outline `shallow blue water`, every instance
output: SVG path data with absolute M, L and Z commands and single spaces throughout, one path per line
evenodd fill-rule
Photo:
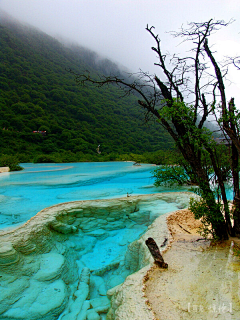
M 94 163 L 90 163 L 47 164 L 22 164 L 24 170 L 19 172 L 3 173 L 0 176 L 0 228 L 3 228 L 25 222 L 41 210 L 47 207 L 64 202 L 120 197 L 128 195 L 149 194 L 159 192 L 187 191 L 189 189 L 183 187 L 176 189 L 153 187 L 154 180 L 152 176 L 152 170 L 156 167 L 147 163 L 140 166 L 136 166 L 131 162 L 112 162 Z M 231 189 L 227 198 L 232 199 Z
M 148 194 L 165 191 L 166 189 L 160 189 L 153 186 L 153 180 L 151 171 L 154 169 L 154 165 L 144 164 L 140 166 L 134 166 L 132 162 L 106 162 L 102 163 L 80 163 L 58 164 L 22 164 L 24 170 L 19 172 L 3 173 L 0 176 L 0 228 L 2 228 L 24 222 L 29 219 L 41 210 L 47 207 L 64 202 L 120 197 L 130 194 L 134 195 L 141 194 Z M 171 192 L 177 190 L 167 190 Z

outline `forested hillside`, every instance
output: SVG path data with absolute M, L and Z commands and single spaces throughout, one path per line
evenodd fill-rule
M 80 161 L 108 157 L 113 160 L 120 154 L 150 152 L 172 148 L 172 140 L 159 124 L 145 125 L 142 112 L 136 102 L 137 98 L 133 96 L 122 97 L 122 93 L 114 86 L 99 88 L 88 86 L 83 87 L 76 84 L 74 76 L 67 70 L 71 69 L 78 73 L 87 70 L 92 73 L 119 73 L 118 67 L 113 63 L 107 60 L 100 60 L 97 54 L 81 47 L 73 46 L 65 46 L 55 39 L 34 28 L 22 24 L 8 17 L 0 11 L 0 150 L 1 154 L 17 155 L 21 161 L 32 161 L 37 159 L 44 161 L 51 159 L 58 161 Z M 100 155 L 96 151 L 99 144 Z

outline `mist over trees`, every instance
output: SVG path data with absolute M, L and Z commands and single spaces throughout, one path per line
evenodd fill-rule
M 72 44 L 64 45 L 57 40 L 30 26 L 22 24 L 0 11 L 0 62 L 0 146 L 2 154 L 18 156 L 21 162 L 37 161 L 42 162 L 98 161 L 127 159 L 127 153 L 139 154 L 164 150 L 174 147 L 170 136 L 156 126 L 150 126 L 144 125 L 144 117 L 137 105 L 137 98 L 133 96 L 122 97 L 120 89 L 113 85 L 106 88 L 96 88 L 92 86 L 82 87 L 77 86 L 73 75 L 69 73 L 68 69 L 80 72 L 87 70 L 93 74 L 104 74 L 108 76 L 113 73 L 122 74 L 120 68 L 114 63 L 100 57 L 95 53 L 85 48 Z M 100 143 L 101 155 L 96 150 Z

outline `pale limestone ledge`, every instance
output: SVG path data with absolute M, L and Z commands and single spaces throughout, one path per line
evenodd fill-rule
M 139 247 L 139 251 L 135 253 L 139 254 L 139 267 L 143 267 L 140 270 L 128 276 L 124 282 L 124 283 L 112 289 L 107 292 L 108 297 L 111 298 L 111 307 L 109 311 L 107 319 L 124 320 L 134 319 L 135 320 L 154 320 L 155 318 L 151 308 L 146 304 L 147 300 L 144 294 L 144 277 L 146 276 L 147 272 L 153 265 L 153 259 L 149 252 L 148 248 L 145 244 L 145 240 L 152 236 L 162 251 L 165 249 L 160 247 L 167 237 L 170 243 L 171 236 L 167 227 L 166 218 L 171 212 L 157 218 L 142 237 L 131 244 L 132 246 L 135 242 Z
M 10 171 L 10 168 L 8 167 L 0 167 L 0 173 L 10 172 L 8 171 Z
M 159 216 L 148 228 L 144 235 L 137 240 L 129 244 L 128 236 L 119 240 L 118 246 L 129 245 L 125 256 L 98 270 L 90 270 L 81 259 L 86 253 L 91 254 L 98 239 L 103 241 L 114 232 L 118 234 L 120 229 L 126 228 L 130 229 L 135 228 L 143 224 L 148 225 L 156 218 L 156 207 L 154 216 L 149 210 L 150 205 L 162 200 L 171 203 L 176 203 L 180 209 L 188 205 L 189 197 L 194 195 L 187 193 L 167 193 L 161 194 L 128 197 L 119 199 L 70 202 L 57 205 L 43 210 L 23 225 L 15 229 L 4 230 L 0 232 L 0 284 L 1 288 L 0 303 L 0 319 L 43 319 L 47 320 L 114 319 L 137 319 L 146 320 L 154 318 L 145 301 L 142 290 L 143 278 L 153 261 L 144 241 L 149 237 L 153 237 L 159 246 L 169 234 L 166 223 L 166 215 Z M 129 275 L 123 284 L 109 290 L 106 296 L 106 286 L 102 277 L 106 272 L 110 272 L 121 281 L 123 275 Z M 111 299 L 112 306 L 108 312 L 109 302 L 107 297 Z M 90 292 L 92 297 L 98 295 L 98 297 L 90 299 Z M 114 280 L 110 277 L 109 283 Z

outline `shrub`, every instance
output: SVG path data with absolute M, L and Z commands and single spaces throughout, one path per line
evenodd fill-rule
M 0 157 L 0 166 L 3 167 L 9 167 L 10 169 L 10 171 L 19 171 L 23 169 L 19 164 L 19 161 L 17 157 L 13 155 L 3 155 L 1 156 Z

